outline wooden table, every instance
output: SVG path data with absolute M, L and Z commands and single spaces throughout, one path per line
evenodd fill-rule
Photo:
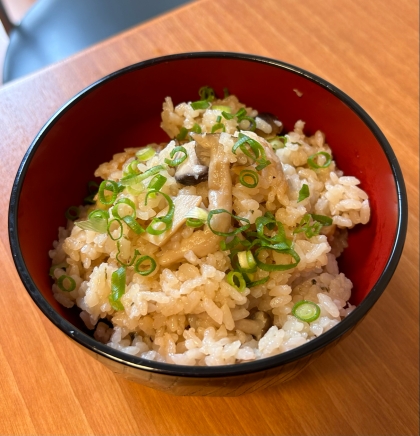
M 418 435 L 418 82 L 418 3 L 414 0 L 365 1 L 361 0 L 200 0 L 117 36 L 58 64 L 1 88 L 0 93 L 1 255 L 0 288 L 1 325 L 0 330 L 0 434 L 161 434 L 179 434 L 396 435 Z M 280 59 L 311 71 L 333 83 L 360 103 L 379 125 L 391 143 L 402 167 L 409 195 L 410 211 L 407 241 L 400 264 L 388 288 L 377 304 L 353 334 L 315 362 L 297 378 L 283 385 L 237 398 L 175 397 L 137 385 L 118 377 L 68 341 L 39 311 L 27 294 L 19 279 L 10 255 L 7 232 L 7 213 L 10 190 L 19 163 L 34 136 L 55 110 L 81 89 L 110 72 L 135 62 L 170 53 L 208 50 L 248 52 Z

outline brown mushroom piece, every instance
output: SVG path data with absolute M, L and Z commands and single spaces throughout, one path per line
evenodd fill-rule
M 273 324 L 273 320 L 271 316 L 266 312 L 257 310 L 254 312 L 251 311 L 250 319 L 258 322 L 261 327 L 261 334 L 256 335 L 256 339 L 259 340 L 263 337 L 268 330 Z
M 257 129 L 256 127 L 255 133 L 260 136 L 264 138 L 271 138 L 281 133 L 283 126 L 281 122 L 274 114 L 267 112 L 262 112 L 257 115 L 255 119 L 256 119 Z M 262 120 L 262 123 L 259 122 L 258 119 Z
M 220 134 L 190 134 L 196 142 L 197 153 L 209 154 L 208 188 L 209 210 L 220 209 L 224 209 L 231 213 L 232 211 L 232 183 L 230 171 L 230 163 L 223 149 L 223 147 L 219 142 Z M 158 260 L 160 264 L 164 267 L 183 260 L 185 255 L 188 251 L 192 251 L 196 256 L 201 257 L 219 250 L 221 237 L 213 233 L 206 224 L 204 230 L 196 230 L 192 235 L 181 242 L 179 248 L 175 249 L 164 250 Z M 221 232 L 228 232 L 231 225 L 231 218 L 228 214 L 224 213 L 213 216 L 212 227 Z
M 187 152 L 187 159 L 178 166 L 175 173 L 175 180 L 179 183 L 188 186 L 196 185 L 208 179 L 208 165 L 206 165 L 201 161 L 197 155 L 196 150 L 196 143 L 197 142 L 193 141 L 183 145 Z

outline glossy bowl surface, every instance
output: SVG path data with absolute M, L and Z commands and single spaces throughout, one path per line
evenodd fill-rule
M 407 223 L 407 201 L 402 173 L 390 145 L 378 127 L 364 110 L 348 96 L 326 81 L 306 71 L 279 61 L 251 55 L 228 53 L 188 53 L 153 59 L 130 66 L 105 77 L 84 90 L 65 105 L 51 118 L 36 137 L 24 157 L 14 182 L 9 209 L 9 234 L 12 253 L 22 282 L 37 305 L 55 325 L 82 347 L 115 371 L 146 385 L 181 395 L 237 395 L 289 379 L 305 367 L 309 361 L 351 330 L 367 313 L 383 292 L 396 268 L 403 248 Z M 226 87 L 242 101 L 258 110 L 275 113 L 289 131 L 298 119 L 305 120 L 305 134 L 312 134 L 318 129 L 324 132 L 338 166 L 347 175 L 357 176 L 370 198 L 372 216 L 368 225 L 355 227 L 349 234 L 349 246 L 339 260 L 340 270 L 350 278 L 354 285 L 351 302 L 359 307 L 337 326 L 309 343 L 277 356 L 239 365 L 211 367 L 189 367 L 154 362 L 124 354 L 94 340 L 81 321 L 77 309 L 69 310 L 59 305 L 52 295 L 48 252 L 57 236 L 57 227 L 65 225 L 64 211 L 71 205 L 81 204 L 86 192 L 86 183 L 91 179 L 97 166 L 125 148 L 168 140 L 160 125 L 161 102 L 170 95 L 175 103 L 198 100 L 198 89 L 204 85 L 212 86 L 220 96 Z

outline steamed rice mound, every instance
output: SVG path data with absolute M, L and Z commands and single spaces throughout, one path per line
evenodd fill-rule
M 225 186 L 218 186 L 213 178 L 215 169 L 210 164 L 208 180 L 187 186 L 175 179 L 178 168 L 166 165 L 165 161 L 176 146 L 191 147 L 214 137 L 220 166 L 231 184 L 229 205 L 234 216 L 246 218 L 255 233 L 255 221 L 269 212 L 282 224 L 287 238 L 300 260 L 295 267 L 282 271 L 264 271 L 258 267 L 251 280 L 264 282 L 238 291 L 237 286 L 228 283 L 227 274 L 234 269 L 230 250 L 222 250 L 218 241 L 216 248 L 204 253 L 202 247 L 191 245 L 208 227 L 195 228 L 187 226 L 185 221 L 160 245 L 145 232 L 138 234 L 124 224 L 124 236 L 116 243 L 114 234 L 82 229 L 69 220 L 66 228 L 60 228 L 58 238 L 49 254 L 52 260 L 54 284 L 52 290 L 57 301 L 67 308 L 77 305 L 81 310 L 80 316 L 95 338 L 111 347 L 146 359 L 176 364 L 209 366 L 240 363 L 272 356 L 295 348 L 317 337 L 337 324 L 355 308 L 350 303 L 352 284 L 339 270 L 336 259 L 347 246 L 347 230 L 358 224 L 367 224 L 370 214 L 369 200 L 356 177 L 343 175 L 333 161 L 324 169 L 326 155 L 333 155 L 321 131 L 309 137 L 304 134 L 304 121 L 297 121 L 294 130 L 282 136 L 283 144 L 274 151 L 270 137 L 273 129 L 254 109 L 244 106 L 234 95 L 221 100 L 213 100 L 206 109 L 195 109 L 186 101 L 175 106 L 169 97 L 164 101 L 161 126 L 171 139 L 167 144 L 151 144 L 157 153 L 146 161 L 135 163 L 137 148 L 126 149 L 98 167 L 94 175 L 103 179 L 118 182 L 127 174 L 127 169 L 134 161 L 139 174 L 159 165 L 165 167 L 159 173 L 168 179 L 160 190 L 172 199 L 181 199 L 179 204 L 189 201 L 208 212 Z M 135 273 L 133 266 L 127 266 L 125 290 L 120 299 L 121 310 L 115 310 L 110 300 L 113 273 L 121 266 L 116 256 L 128 264 L 135 250 L 154 259 L 157 267 L 148 276 Z M 167 213 L 167 202 L 163 195 L 149 196 L 146 205 L 147 183 L 152 178 L 144 180 L 146 187 L 143 191 L 123 190 L 116 199 L 127 198 L 135 204 L 136 221 L 145 229 L 154 217 Z M 242 169 L 256 171 L 255 164 L 239 148 L 235 154 L 232 150 L 241 133 L 261 144 L 271 164 L 258 171 L 258 186 L 251 188 L 242 185 L 239 175 Z M 305 232 L 295 233 L 307 213 L 329 217 L 333 221 L 310 238 Z M 292 315 L 293 305 L 302 300 L 312 301 L 320 308 L 320 315 L 315 321 L 305 322 Z M 289 264 L 296 261 L 288 254 L 264 249 L 259 252 L 259 260 L 270 265 Z M 223 116 L 227 106 L 233 115 L 243 108 L 247 116 L 255 119 L 257 129 L 251 132 L 249 120 Z M 72 277 L 76 288 L 68 293 L 56 284 L 62 275 Z M 86 220 L 89 212 L 97 208 L 105 209 L 96 199 L 96 205 L 80 207 L 80 221 Z M 308 165 L 308 158 L 319 152 L 326 152 L 317 156 L 318 169 Z M 229 217 L 230 230 L 245 224 Z M 302 200 L 299 196 L 306 184 L 310 194 Z M 185 130 L 202 132 L 180 139 Z M 225 127 L 212 134 L 212 127 L 221 122 Z M 228 242 L 233 238 L 218 238 Z M 112 206 L 109 211 L 112 220 Z

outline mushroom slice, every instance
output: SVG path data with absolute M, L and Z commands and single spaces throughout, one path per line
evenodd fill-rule
M 193 195 L 179 195 L 173 199 L 175 209 L 173 222 L 171 228 L 167 230 L 167 231 L 160 235 L 152 235 L 148 233 L 143 233 L 142 237 L 153 244 L 160 247 L 166 243 L 171 236 L 185 223 L 187 218 L 185 216 L 191 209 L 200 205 L 202 201 L 202 197 Z M 163 216 L 168 212 L 169 208 L 167 207 L 157 214 L 157 217 Z
M 209 134 L 203 135 L 195 134 L 191 134 L 196 141 L 197 155 L 200 151 L 210 153 L 208 186 L 209 210 L 220 209 L 224 209 L 231 213 L 232 210 L 232 183 L 230 171 L 230 163 L 224 152 L 223 147 L 219 142 L 220 134 Z M 186 253 L 190 250 L 194 252 L 196 256 L 201 257 L 219 250 L 221 237 L 214 234 L 206 225 L 204 230 L 197 230 L 189 237 L 182 241 L 179 248 L 170 250 L 163 251 L 158 260 L 163 267 L 183 260 Z M 231 219 L 229 215 L 224 213 L 213 216 L 212 226 L 219 231 L 224 232 L 228 232 L 231 224 Z
M 192 141 L 183 145 L 187 152 L 187 159 L 178 166 L 175 173 L 175 178 L 177 182 L 187 186 L 196 185 L 208 179 L 208 165 L 203 165 L 196 153 L 196 145 L 195 141 Z
M 257 115 L 256 120 L 256 128 L 255 133 L 262 137 L 266 138 L 270 138 L 275 136 L 281 133 L 283 126 L 281 122 L 274 114 L 267 112 L 262 112 Z

